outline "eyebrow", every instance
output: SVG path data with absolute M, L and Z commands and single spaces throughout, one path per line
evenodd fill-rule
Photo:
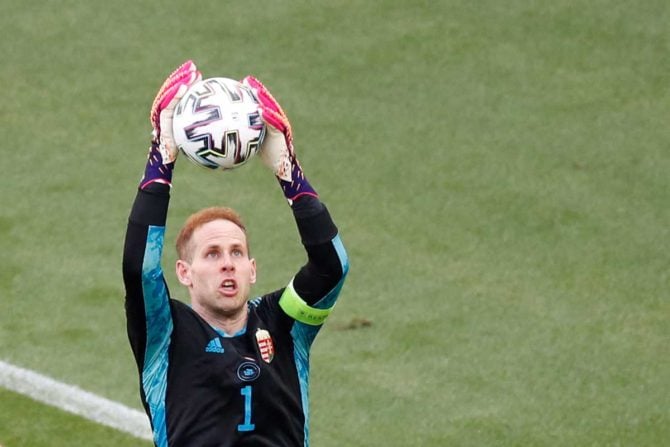
M 205 246 L 205 251 L 209 251 L 214 249 L 218 250 L 222 250 L 225 248 L 221 244 L 217 244 L 213 243 Z M 231 249 L 239 248 L 245 250 L 246 250 L 246 245 L 240 242 L 234 242 L 227 246 Z

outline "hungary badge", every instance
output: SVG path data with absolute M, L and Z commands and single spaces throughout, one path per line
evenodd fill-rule
M 274 346 L 273 341 L 268 331 L 263 329 L 258 329 L 255 335 L 261 356 L 262 360 L 269 364 L 273 360 L 274 356 Z

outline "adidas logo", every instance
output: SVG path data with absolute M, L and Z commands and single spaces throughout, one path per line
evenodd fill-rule
M 215 353 L 219 353 L 220 354 L 224 353 L 224 349 L 222 346 L 220 339 L 217 337 L 211 340 L 208 344 L 205 349 L 205 352 Z

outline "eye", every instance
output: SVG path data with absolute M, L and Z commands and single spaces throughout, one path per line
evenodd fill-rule
M 219 252 L 215 250 L 211 250 L 206 252 L 205 257 L 209 259 L 215 259 L 219 257 Z
M 232 251 L 232 255 L 236 257 L 240 257 L 245 255 L 244 254 L 242 250 L 238 248 L 234 248 Z

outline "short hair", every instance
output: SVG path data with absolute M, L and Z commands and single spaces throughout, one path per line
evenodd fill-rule
M 177 237 L 176 242 L 176 249 L 179 258 L 187 261 L 192 262 L 193 248 L 191 243 L 193 234 L 195 230 L 210 222 L 217 220 L 226 220 L 231 222 L 238 226 L 243 232 L 246 238 L 247 234 L 246 228 L 240 215 L 234 210 L 228 207 L 210 207 L 201 210 L 193 214 L 186 220 Z M 247 239 L 247 252 L 249 249 L 248 237 Z

